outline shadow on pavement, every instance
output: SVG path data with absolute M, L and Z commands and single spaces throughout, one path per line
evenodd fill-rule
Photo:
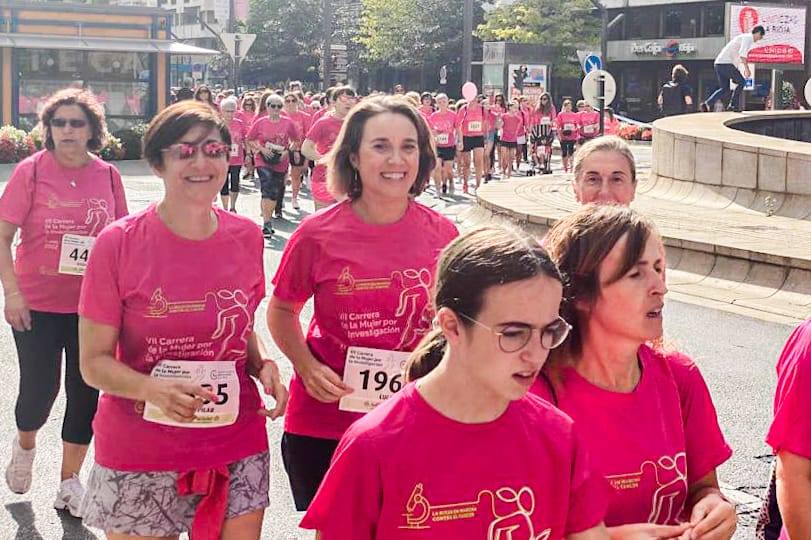
M 62 540 L 97 540 L 100 538 L 97 536 L 83 525 L 82 520 L 75 518 L 66 510 L 57 511 L 62 526 L 63 532 Z
M 17 524 L 17 529 L 15 537 L 14 535 L 15 540 L 43 540 L 43 538 L 37 530 L 35 523 L 35 515 L 30 502 L 20 502 L 5 505 L 6 509 Z

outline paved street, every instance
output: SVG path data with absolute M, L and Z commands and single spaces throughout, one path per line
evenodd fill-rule
M 773 324 L 672 301 L 666 308 L 665 319 L 668 339 L 675 346 L 689 354 L 698 362 L 712 391 L 724 430 L 736 454 L 721 470 L 719 475 L 724 483 L 743 492 L 757 495 L 761 494 L 767 481 L 769 462 L 768 449 L 762 441 L 769 421 L 774 384 L 774 363 L 780 348 L 791 330 L 789 326 Z M 50 420 L 41 432 L 33 488 L 24 496 L 12 495 L 0 481 L 0 539 L 66 539 L 104 538 L 101 533 L 84 528 L 79 521 L 56 511 L 51 506 L 57 483 L 59 466 L 59 436 L 64 400 L 60 398 Z M 278 450 L 281 433 L 281 421 L 268 425 L 268 435 L 272 451 L 271 504 L 266 515 L 263 539 L 285 539 L 312 538 L 311 534 L 296 528 L 300 515 L 294 512 Z M 9 445 L 14 435 L 13 405 L 17 389 L 16 356 L 10 330 L 4 327 L 0 333 L 0 380 L 8 381 L 7 391 L 0 395 L 0 466 L 4 467 L 9 457 Z M 138 210 L 159 197 L 163 189 L 160 181 L 131 164 L 122 164 L 131 210 Z M 266 252 L 266 271 L 268 282 L 277 264 L 285 242 L 298 219 L 298 213 L 287 213 L 287 220 L 277 224 L 278 236 L 269 243 Z M 438 201 L 429 193 L 422 200 L 449 215 L 456 215 L 470 204 L 471 198 Z M 279 355 L 264 324 L 264 303 L 257 316 L 257 330 L 279 360 L 286 378 L 290 377 L 290 364 Z M 258 222 L 258 193 L 249 185 L 239 201 L 239 212 L 254 216 Z M 751 512 L 742 514 L 738 539 L 753 538 L 753 518 Z M 641 162 L 649 161 L 650 149 L 642 149 L 639 156 Z M 307 321 L 312 312 L 308 305 L 301 319 Z

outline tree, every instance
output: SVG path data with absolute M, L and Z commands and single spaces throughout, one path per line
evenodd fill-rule
M 599 46 L 600 21 L 589 0 L 520 0 L 514 3 L 497 7 L 486 14 L 484 24 L 478 26 L 476 33 L 482 40 L 493 41 L 508 41 L 522 43 L 536 43 L 554 47 L 558 50 L 555 65 L 556 73 L 563 76 L 574 76 L 580 72 L 576 62 L 572 62 L 578 48 L 593 48 Z
M 250 17 L 246 28 L 247 32 L 257 34 L 257 38 L 247 57 L 242 63 L 241 80 L 259 83 L 264 83 L 295 79 L 311 82 L 319 81 L 318 68 L 320 57 L 322 12 L 320 0 L 251 0 Z

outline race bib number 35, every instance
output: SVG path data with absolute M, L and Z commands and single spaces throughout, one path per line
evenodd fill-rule
M 95 241 L 95 237 L 69 234 L 64 234 L 62 238 L 58 271 L 60 274 L 77 275 L 84 275 L 89 257 L 90 252 Z
M 162 379 L 198 384 L 210 390 L 218 396 L 216 402 L 206 401 L 195 415 L 195 420 L 189 423 L 176 422 L 164 414 L 162 410 L 152 403 L 146 402 L 143 417 L 148 421 L 169 426 L 193 428 L 211 428 L 228 426 L 235 422 L 239 414 L 240 386 L 234 362 L 224 361 L 186 361 L 162 360 L 152 369 L 151 376 Z
M 411 353 L 398 351 L 392 351 L 368 348 L 350 347 L 347 354 L 343 380 L 345 384 L 354 389 L 353 393 L 342 398 L 339 403 L 339 409 L 345 411 L 366 413 L 401 389 L 403 384 L 402 377 L 404 366 Z

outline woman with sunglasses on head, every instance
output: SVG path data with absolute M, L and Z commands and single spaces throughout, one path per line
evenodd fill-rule
M 613 539 L 652 539 L 729 540 L 736 529 L 736 511 L 720 492 L 715 470 L 733 454 L 722 435 L 710 394 L 698 367 L 686 356 L 662 346 L 665 281 L 665 250 L 653 223 L 625 206 L 591 205 L 557 222 L 544 241 L 551 257 L 568 278 L 564 290 L 565 301 L 561 313 L 573 325 L 572 336 L 562 348 L 553 351 L 534 390 L 570 416 L 586 438 L 587 447 L 614 490 L 605 521 Z
M 408 385 L 349 428 L 341 440 L 330 469 L 301 526 L 319 531 L 321 540 L 351 538 L 355 540 L 419 538 L 449 540 L 524 538 L 555 540 L 609 539 L 602 524 L 608 490 L 602 477 L 590 466 L 578 425 L 548 403 L 527 392 L 551 351 L 565 340 L 570 327 L 558 314 L 562 291 L 562 277 L 537 240 L 506 228 L 490 227 L 467 231 L 442 251 L 432 301 L 436 311 L 433 327 L 410 357 L 405 369 Z
M 435 165 L 432 135 L 417 109 L 401 96 L 382 96 L 364 100 L 351 111 L 326 160 L 331 192 L 341 201 L 304 219 L 289 239 L 273 282 L 275 288 L 268 310 L 268 323 L 273 339 L 295 369 L 281 450 L 297 509 L 306 510 L 327 469 L 337 443 L 348 426 L 363 415 L 355 408 L 339 401 L 355 391 L 344 381 L 350 352 L 359 347 L 384 351 L 411 351 L 428 330 L 431 316 L 429 297 L 437 255 L 458 234 L 453 224 L 445 217 L 414 200 L 429 180 Z M 300 326 L 300 313 L 308 300 L 313 299 L 314 312 L 306 338 Z
M 68 89 L 56 93 L 45 104 L 39 117 L 44 136 L 44 149 L 19 163 L 14 170 L 0 200 L 0 272 L 5 300 L 5 318 L 12 328 L 19 362 L 20 378 L 15 410 L 17 433 L 11 445 L 11 460 L 6 470 L 6 481 L 11 491 L 22 495 L 30 489 L 37 433 L 47 420 L 60 389 L 63 351 L 65 358 L 66 411 L 62 424 L 62 450 L 61 481 L 54 507 L 67 510 L 75 517 L 81 517 L 79 506 L 83 493 L 79 475 L 93 432 L 91 423 L 97 407 L 98 392 L 83 381 L 79 370 L 78 317 L 79 293 L 88 256 L 96 236 L 112 221 L 127 214 L 127 204 L 120 174 L 116 168 L 92 154 L 102 148 L 107 133 L 103 108 L 88 90 Z M 12 245 L 19 230 L 20 240 L 12 257 Z
M 284 108 L 281 113 L 292 120 L 296 125 L 302 135 L 307 134 L 311 125 L 311 116 L 304 111 L 299 96 L 295 93 L 287 93 L 284 97 Z M 302 181 L 302 177 L 306 168 L 306 159 L 300 150 L 291 150 L 289 154 L 290 162 L 291 192 L 291 201 L 292 207 L 296 210 L 301 210 L 298 201 L 298 197 Z
M 97 241 L 89 263 L 79 308 L 82 373 L 90 385 L 104 391 L 95 420 L 95 461 L 82 507 L 87 525 L 103 529 L 109 540 L 174 539 L 188 530 L 195 539 L 259 539 L 264 509 L 268 505 L 269 463 L 265 416 L 275 419 L 285 411 L 286 393 L 277 369 L 253 329 L 254 312 L 264 296 L 263 237 L 256 225 L 249 219 L 212 206 L 228 166 L 229 128 L 218 114 L 202 104 L 188 100 L 166 108 L 153 119 L 144 137 L 144 156 L 154 171 L 165 183 L 164 199 L 108 227 Z M 277 401 L 272 411 L 265 410 L 255 380 Z M 214 263 L 226 251 L 229 255 L 227 263 Z

